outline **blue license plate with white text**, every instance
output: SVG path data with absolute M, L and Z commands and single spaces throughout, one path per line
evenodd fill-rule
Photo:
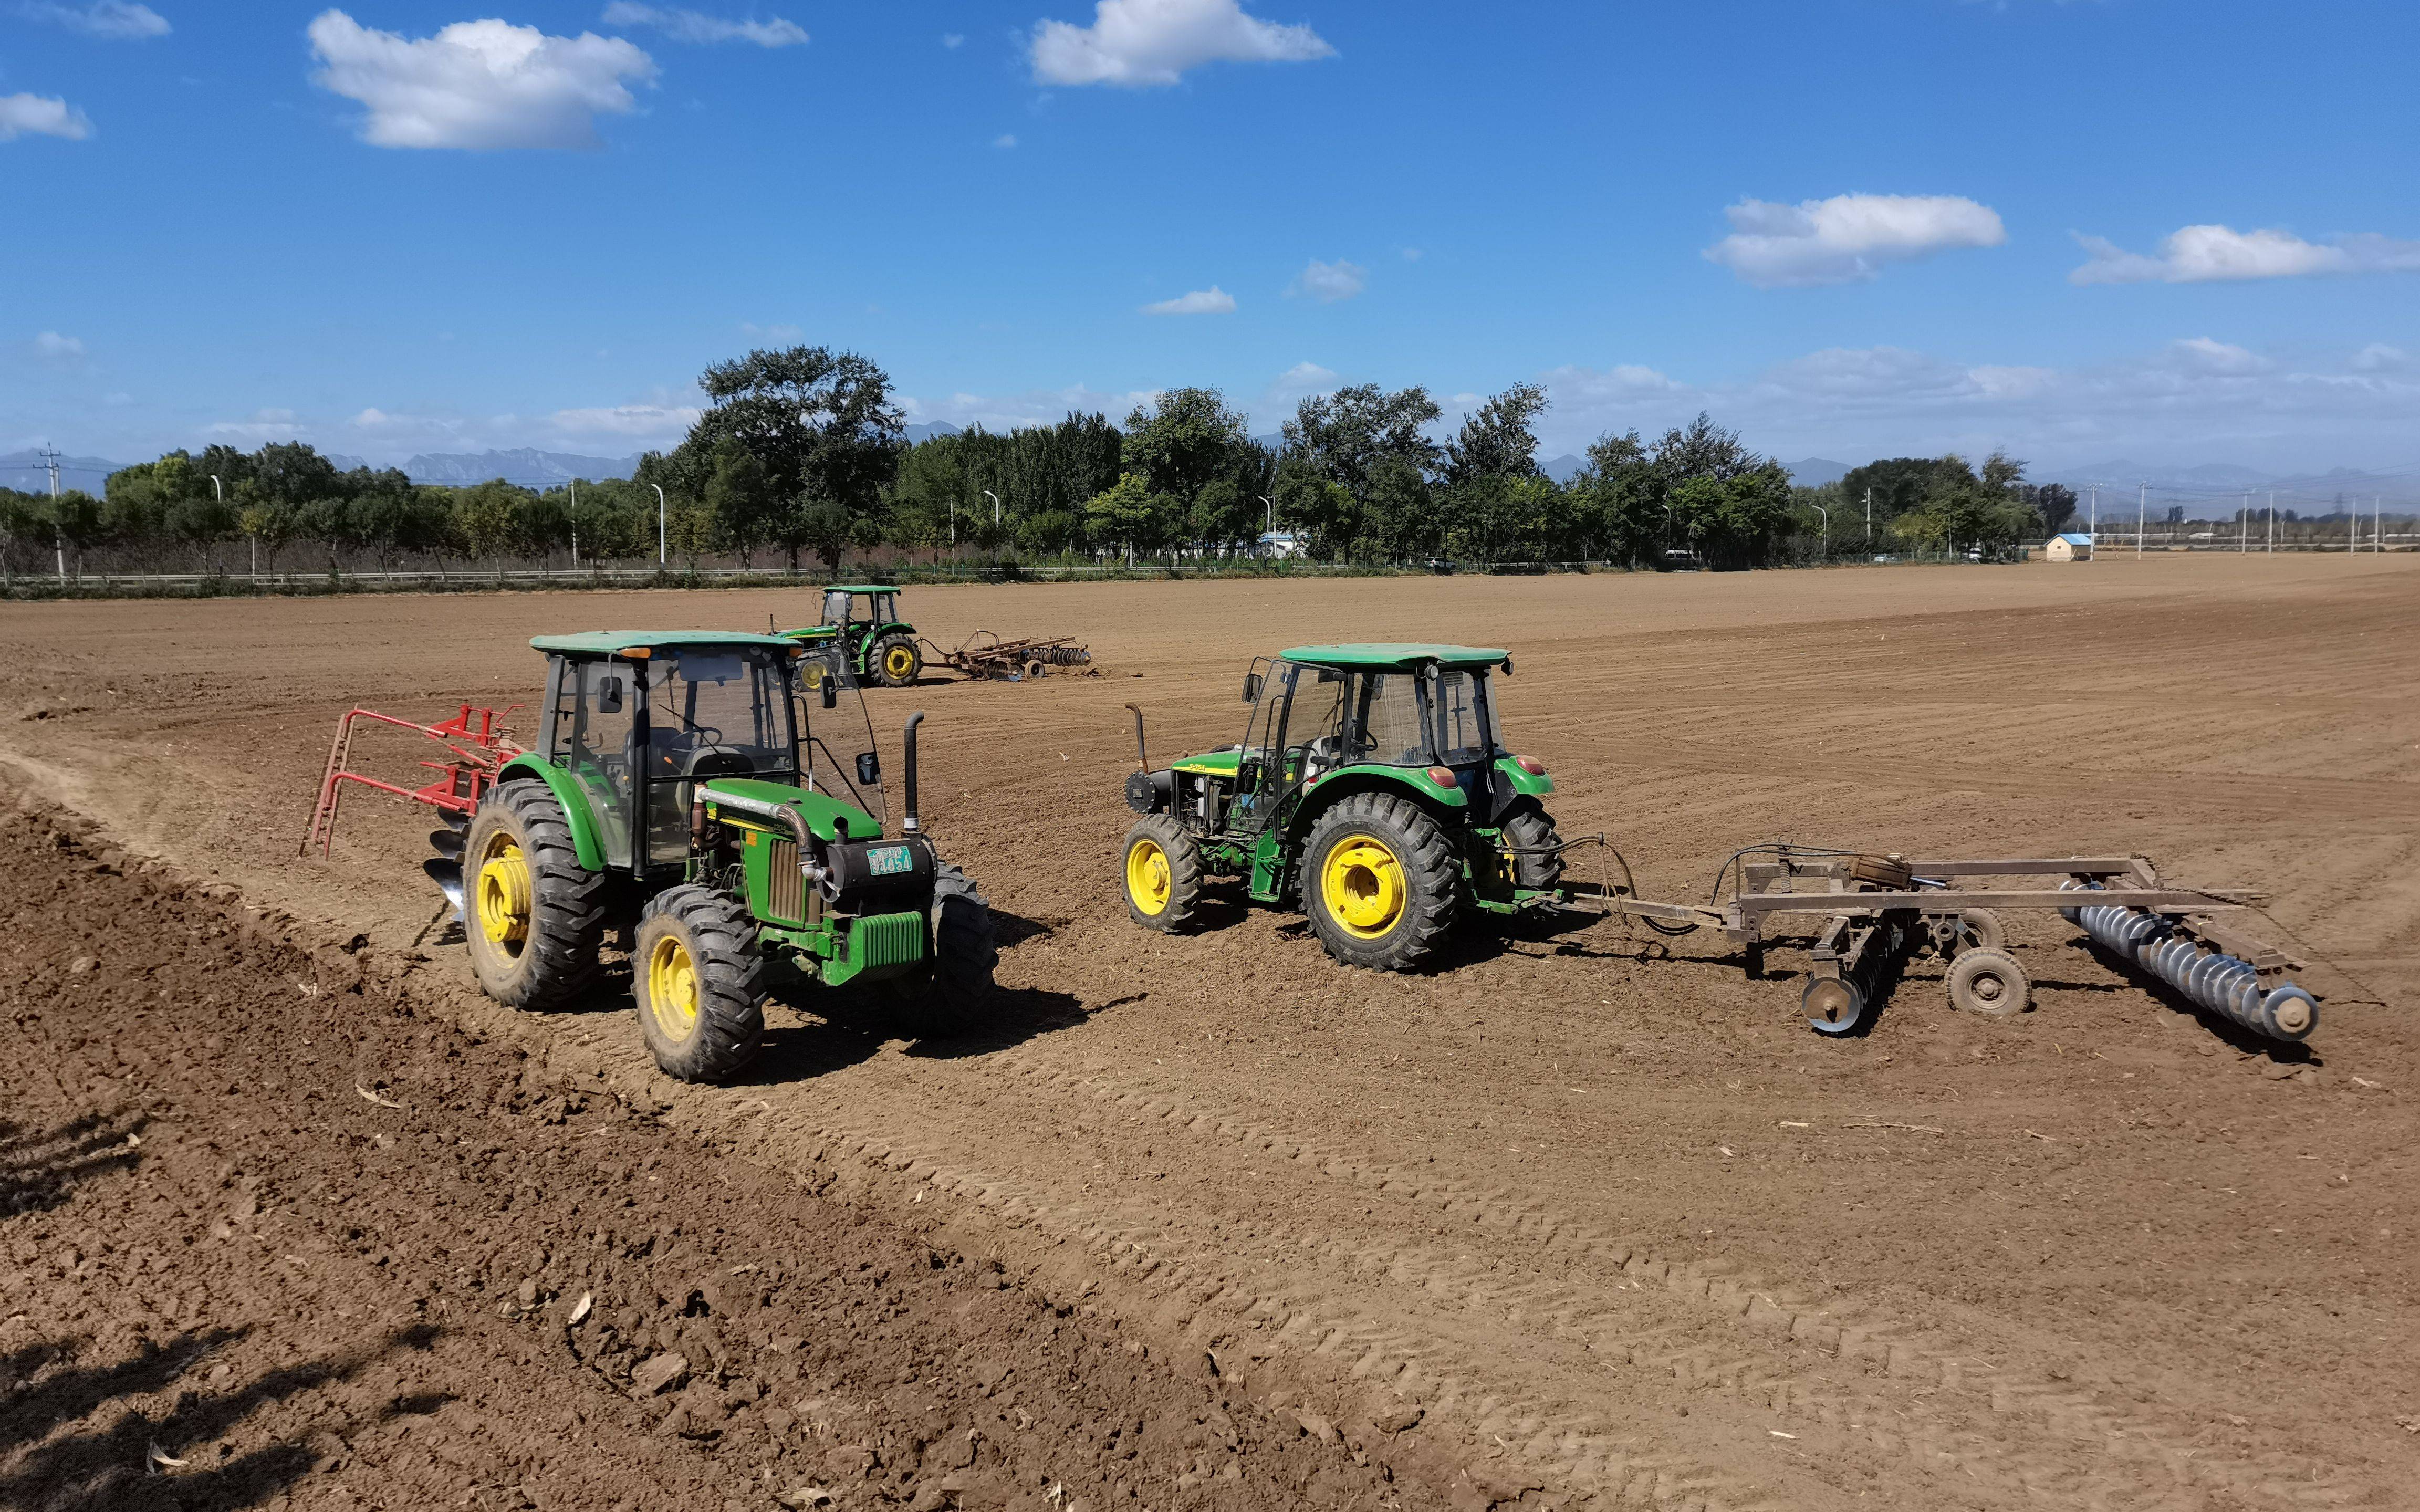
M 912 857 L 909 848 L 902 846 L 876 849 L 867 853 L 871 874 L 877 876 L 899 875 L 912 871 Z

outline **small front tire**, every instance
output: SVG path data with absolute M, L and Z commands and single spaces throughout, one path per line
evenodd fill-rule
M 969 1032 L 980 1026 L 983 1011 L 994 993 L 998 953 L 994 923 L 987 900 L 971 879 L 954 865 L 940 863 L 936 866 L 934 896 L 927 926 L 932 956 L 928 966 L 887 983 L 897 1015 L 920 1037 L 941 1037 Z
M 1143 817 L 1129 831 L 1125 844 L 1123 875 L 1130 916 L 1141 927 L 1166 933 L 1186 932 L 1194 921 L 1204 877 L 1199 841 L 1171 815 L 1154 814 Z
M 632 949 L 633 987 L 643 1037 L 660 1069 L 687 1083 L 726 1081 L 752 1061 L 762 1039 L 766 967 L 753 923 L 735 900 L 704 887 L 690 884 L 670 888 L 649 901 L 643 912 Z

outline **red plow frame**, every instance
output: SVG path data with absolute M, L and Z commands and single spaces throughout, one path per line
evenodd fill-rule
M 510 706 L 501 711 L 464 704 L 451 720 L 428 725 L 356 706 L 341 718 L 328 758 L 308 831 L 297 852 L 302 856 L 317 846 L 324 856 L 330 855 L 345 784 L 356 784 L 431 805 L 462 822 L 468 819 L 505 762 L 521 753 L 500 721 L 523 705 Z M 443 774 L 416 789 L 350 771 L 351 742 L 359 722 L 365 720 L 409 730 L 447 747 L 452 759 L 422 759 L 419 765 Z

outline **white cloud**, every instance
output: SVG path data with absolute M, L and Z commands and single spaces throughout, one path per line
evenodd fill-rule
M 804 335 L 802 328 L 795 324 L 781 322 L 761 325 L 743 321 L 738 326 L 739 332 L 750 337 L 794 345 L 801 341 Z
M 1333 55 L 1334 50 L 1306 24 L 1279 24 L 1246 15 L 1237 0 L 1097 0 L 1094 21 L 1089 28 L 1060 21 L 1045 21 L 1036 27 L 1031 42 L 1031 60 L 1036 82 L 1075 86 L 1103 84 L 1131 88 L 1174 85 L 1186 70 L 1214 61 L 1301 62 Z
M 941 44 L 944 48 L 954 50 L 962 45 L 965 39 L 963 34 L 946 33 L 940 39 Z
M 90 0 L 83 6 L 61 4 L 54 0 L 25 0 L 19 8 L 21 14 L 32 20 L 51 22 L 89 36 L 109 39 L 136 39 L 167 35 L 171 29 L 166 20 L 145 5 L 128 0 Z
M 341 10 L 330 9 L 312 21 L 307 32 L 321 66 L 313 82 L 368 108 L 361 128 L 364 140 L 381 147 L 443 148 L 578 148 L 597 146 L 596 116 L 631 112 L 636 102 L 622 80 L 652 81 L 658 70 L 647 54 L 628 41 L 588 34 L 565 39 L 495 19 L 456 23 L 421 40 L 363 27 Z
M 40 97 L 25 92 L 0 98 L 0 142 L 10 141 L 22 134 L 41 134 L 80 141 L 90 134 L 90 122 L 82 112 L 67 104 L 63 99 Z
M 810 35 L 795 23 L 778 18 L 768 21 L 731 21 L 683 8 L 664 8 L 626 0 L 615 0 L 605 8 L 600 23 L 607 25 L 653 27 L 677 41 L 699 44 L 744 41 L 767 48 L 806 44 Z
M 34 338 L 33 346 L 37 354 L 46 359 L 70 361 L 83 357 L 85 353 L 85 347 L 82 339 L 45 330 Z
M 209 429 L 211 434 L 261 443 L 288 440 L 310 433 L 310 428 L 299 422 L 295 413 L 291 409 L 266 408 L 257 410 L 251 420 L 242 422 L 223 422 L 211 425 Z
M 1332 303 L 1351 298 L 1362 292 L 1367 283 L 1367 268 L 1341 259 L 1331 264 L 1313 258 L 1289 288 L 1288 292 L 1311 297 L 1323 303 Z
M 1233 298 L 1215 285 L 1207 290 L 1191 291 L 1176 298 L 1146 304 L 1141 307 L 1141 313 L 1168 316 L 1233 313 L 1237 305 Z
M 1339 377 L 1338 373 L 1315 363 L 1303 361 L 1289 368 L 1275 381 L 1273 387 L 1280 391 L 1317 392 L 1331 388 L 1335 385 Z
M 2350 366 L 2361 371 L 2388 371 L 2399 369 L 2407 366 L 2410 360 L 2408 353 L 2402 350 L 2383 343 L 2371 343 L 2355 354 Z
M 2070 281 L 2079 285 L 2149 282 L 2180 283 L 2420 271 L 2420 242 L 2397 242 L 2374 233 L 2342 237 L 2316 244 L 2281 229 L 2266 228 L 2241 233 L 2220 224 L 2185 226 L 2164 239 L 2158 255 L 2132 254 L 2103 239 L 2077 234 L 2090 259 L 2071 273 Z
M 1726 209 L 1734 232 L 1705 251 L 1706 257 L 1730 269 L 1744 281 L 1761 288 L 1831 285 L 1873 279 L 1885 264 L 1920 257 L 1948 249 L 1996 246 L 2007 242 L 2005 227 L 1995 210 L 1965 197 L 1848 194 L 1792 206 L 1749 198 Z
M 1005 149 L 1014 149 L 1017 145 L 1017 139 L 1014 134 L 1004 133 L 994 138 L 991 144 L 995 148 Z
M 618 406 L 557 410 L 547 421 L 554 429 L 571 435 L 678 439 L 695 424 L 702 412 L 697 407 L 662 404 L 632 404 Z
M 2237 374 L 2256 371 L 2266 366 L 2261 359 L 2246 349 L 2205 336 L 2180 339 L 2173 343 L 2170 350 L 2180 362 L 2190 367 L 2216 374 Z

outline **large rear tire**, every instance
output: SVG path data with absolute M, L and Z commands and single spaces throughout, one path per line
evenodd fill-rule
M 1200 844 L 1173 817 L 1162 813 L 1144 816 L 1129 831 L 1125 844 L 1123 876 L 1131 919 L 1143 928 L 1171 933 L 1186 932 L 1193 923 L 1202 886 L 1203 871 Z
M 912 686 L 920 676 L 922 665 L 921 651 L 912 635 L 894 631 L 876 640 L 869 650 L 867 662 L 869 678 L 884 688 L 902 688 Z
M 657 895 L 644 909 L 633 946 L 633 993 L 644 1039 L 661 1070 L 686 1082 L 721 1082 L 733 1076 L 753 1058 L 762 1038 L 766 968 L 754 924 L 735 899 L 699 885 L 684 884 Z
M 1427 958 L 1455 920 L 1464 891 L 1453 850 L 1436 821 L 1409 800 L 1384 793 L 1358 793 L 1338 802 L 1314 821 L 1302 852 L 1302 891 L 1306 912 L 1328 955 L 1345 964 L 1392 971 L 1411 970 Z
M 568 1002 L 594 986 L 607 932 L 609 876 L 581 866 L 564 809 L 550 789 L 537 781 L 518 781 L 492 788 L 474 815 L 466 836 L 463 857 L 465 932 L 473 974 L 487 994 L 517 1009 L 545 1009 Z
M 980 1028 L 984 1010 L 994 993 L 998 953 L 994 923 L 987 901 L 972 880 L 952 863 L 938 864 L 928 930 L 934 955 L 926 966 L 888 983 L 899 1018 L 918 1037 L 945 1037 Z

